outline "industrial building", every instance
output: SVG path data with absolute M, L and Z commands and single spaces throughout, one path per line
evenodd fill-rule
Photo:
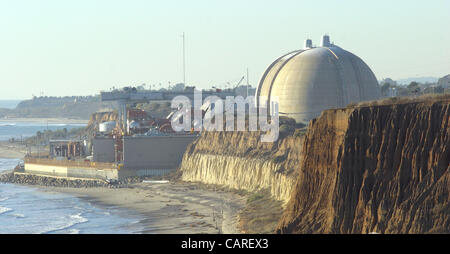
M 85 156 L 87 148 L 86 147 L 86 141 L 82 140 L 50 140 L 49 143 L 49 154 L 51 157 L 58 158 L 65 158 L 78 157 Z
M 199 137 L 194 128 L 189 131 L 176 132 L 172 129 L 171 122 L 173 112 L 165 118 L 154 119 L 143 110 L 135 107 L 137 103 L 153 101 L 168 101 L 179 95 L 183 95 L 192 100 L 194 96 L 193 89 L 186 87 L 182 92 L 141 90 L 130 87 L 101 93 L 102 101 L 116 102 L 119 106 L 117 120 L 100 123 L 93 137 L 86 141 L 78 140 L 56 140 L 50 143 L 50 158 L 46 160 L 31 158 L 25 159 L 25 172 L 72 177 L 101 178 L 112 178 L 119 179 L 131 176 L 148 176 L 163 175 L 175 170 L 181 162 L 184 153 L 189 145 Z M 343 107 L 350 103 L 378 99 L 382 94 L 375 76 L 368 66 L 357 56 L 331 43 L 328 35 L 322 38 L 321 46 L 313 47 L 312 40 L 306 40 L 304 48 L 284 55 L 274 61 L 265 71 L 256 89 L 256 106 L 262 108 L 270 107 L 274 101 L 278 102 L 280 115 L 290 117 L 299 122 L 306 122 L 317 116 L 325 109 Z M 249 84 L 239 87 L 243 77 L 234 90 L 223 91 L 219 89 L 202 93 L 203 99 L 210 95 L 223 99 L 230 96 L 254 94 Z M 200 110 L 204 118 L 215 109 L 206 101 Z M 195 119 L 192 119 L 192 126 L 196 126 Z
M 257 107 L 269 106 L 278 98 L 280 116 L 288 116 L 299 122 L 306 122 L 316 117 L 325 109 L 343 107 L 350 103 L 377 99 L 381 97 L 381 92 L 376 77 L 369 67 L 357 56 L 330 42 L 329 35 L 323 35 L 320 46 L 315 47 L 310 39 L 306 39 L 303 49 L 292 51 L 280 57 L 270 64 L 263 74 L 258 85 L 256 93 L 256 101 Z
M 50 155 L 46 159 L 29 156 L 25 159 L 24 173 L 28 173 L 61 177 L 107 179 L 119 180 L 131 176 L 161 176 L 176 170 L 182 160 L 183 155 L 189 145 L 199 137 L 199 133 L 194 131 L 175 132 L 172 128 L 171 123 L 173 112 L 165 118 L 154 118 L 141 109 L 134 107 L 138 103 L 153 101 L 168 101 L 179 95 L 183 95 L 192 100 L 194 96 L 194 87 L 186 87 L 184 91 L 169 91 L 165 92 L 145 90 L 141 91 L 130 86 L 125 88 L 108 92 L 101 92 L 101 101 L 109 101 L 118 103 L 118 115 L 116 121 L 107 121 L 99 123 L 92 137 L 87 140 L 51 140 L 50 145 Z M 203 91 L 203 97 L 213 95 L 223 98 L 235 95 L 236 91 L 232 90 L 226 90 Z
M 92 140 L 93 144 L 93 161 L 104 163 L 120 163 L 122 171 L 127 170 L 127 175 L 144 176 L 164 175 L 176 170 L 182 160 L 182 157 L 188 145 L 194 141 L 199 136 L 190 134 L 178 135 L 157 135 L 123 136 L 118 140 L 110 136 L 102 137 L 96 137 Z

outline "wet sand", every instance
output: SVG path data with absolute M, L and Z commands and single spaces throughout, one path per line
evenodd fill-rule
M 131 185 L 127 188 L 109 189 L 111 188 L 73 188 L 51 187 L 39 187 L 42 191 L 51 192 L 67 193 L 89 201 L 95 205 L 117 206 L 140 214 L 145 218 L 140 222 L 144 229 L 141 233 L 172 234 L 195 234 L 204 233 L 208 234 L 227 233 L 240 233 L 238 226 L 238 214 L 245 204 L 245 198 L 236 194 L 229 192 L 199 189 L 197 185 L 192 183 L 178 182 L 176 183 L 140 183 Z

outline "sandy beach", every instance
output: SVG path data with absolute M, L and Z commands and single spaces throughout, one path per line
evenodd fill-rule
M 19 143 L 11 143 L 7 141 L 0 141 L 0 158 L 12 159 L 19 158 L 23 158 L 27 152 L 27 148 L 26 146 Z
M 109 189 L 111 188 L 73 188 L 51 187 L 39 187 L 41 191 L 64 193 L 70 194 L 86 200 L 95 205 L 117 206 L 141 214 L 145 218 L 140 222 L 144 229 L 141 233 L 158 234 L 195 234 L 204 233 L 209 234 L 226 233 L 240 233 L 238 226 L 238 214 L 245 204 L 245 197 L 229 192 L 200 189 L 197 184 L 182 182 L 174 183 L 139 183 L 131 185 L 127 188 Z

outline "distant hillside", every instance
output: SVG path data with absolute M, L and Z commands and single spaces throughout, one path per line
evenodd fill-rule
M 413 78 L 408 78 L 396 80 L 397 83 L 401 85 L 407 85 L 414 81 L 420 83 L 435 83 L 438 81 L 439 77 L 411 77 Z
M 72 96 L 70 97 L 36 97 L 30 100 L 21 101 L 15 108 L 4 108 L 0 107 L 0 118 L 61 118 L 84 119 L 89 119 L 92 114 L 96 112 L 101 112 L 112 111 L 116 109 L 116 103 L 112 102 L 101 102 L 100 96 L 86 96 L 82 97 L 78 96 Z M 147 111 L 152 117 L 161 118 L 165 118 L 172 110 L 170 107 L 170 102 L 164 101 L 158 101 L 142 104 L 138 104 L 137 107 Z
M 36 97 L 30 100 L 25 100 L 19 103 L 15 109 L 6 109 L 4 108 L 0 109 L 0 118 L 6 117 L 13 118 L 15 117 L 20 118 L 34 117 L 32 118 L 65 118 L 84 119 L 88 119 L 92 113 L 103 110 L 110 110 L 116 106 L 112 103 L 101 102 L 99 96 L 94 96 L 78 97 L 74 96 L 72 97 Z

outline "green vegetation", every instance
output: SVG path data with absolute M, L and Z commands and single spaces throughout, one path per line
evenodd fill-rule
M 250 195 L 247 199 L 247 203 L 250 203 L 263 198 L 268 194 L 266 193 L 262 192 L 264 191 L 259 191 L 261 192 L 254 193 Z
M 295 129 L 293 136 L 294 134 L 294 137 L 300 137 L 305 135 L 307 131 L 307 127 L 302 127 L 304 128 Z
M 358 103 L 352 103 L 346 106 L 349 107 L 356 107 L 379 106 L 385 105 L 402 104 L 408 103 L 429 102 L 433 102 L 450 100 L 450 94 L 423 94 L 425 95 L 417 96 L 391 97 L 373 101 L 362 102 Z
M 52 130 L 38 131 L 34 136 L 23 139 L 26 144 L 38 145 L 36 144 L 48 144 L 49 139 L 50 140 L 61 139 L 79 139 L 83 137 L 85 129 L 84 127 L 79 127 L 81 128 L 74 128 L 70 130 L 67 130 L 66 128 L 53 131 Z
M 397 85 L 394 81 L 390 80 L 382 83 L 381 90 L 382 96 L 389 96 L 389 90 L 395 90 L 397 96 L 414 96 L 426 94 L 437 94 L 450 93 L 449 88 L 445 89 L 443 87 L 433 83 L 422 84 L 414 81 L 407 85 Z
M 295 127 L 291 125 L 286 124 L 282 124 L 281 126 L 280 124 L 280 128 L 279 131 L 281 136 L 286 136 L 291 134 L 294 133 L 295 129 Z
M 272 158 L 272 161 L 275 163 L 280 163 L 284 162 L 287 158 L 287 154 L 281 154 L 283 155 L 279 155 Z
M 298 136 L 303 136 L 306 132 L 306 125 L 302 123 L 296 123 L 296 121 L 292 118 L 281 116 L 279 122 L 280 126 L 279 131 L 280 135 L 280 139 L 291 135 Z

